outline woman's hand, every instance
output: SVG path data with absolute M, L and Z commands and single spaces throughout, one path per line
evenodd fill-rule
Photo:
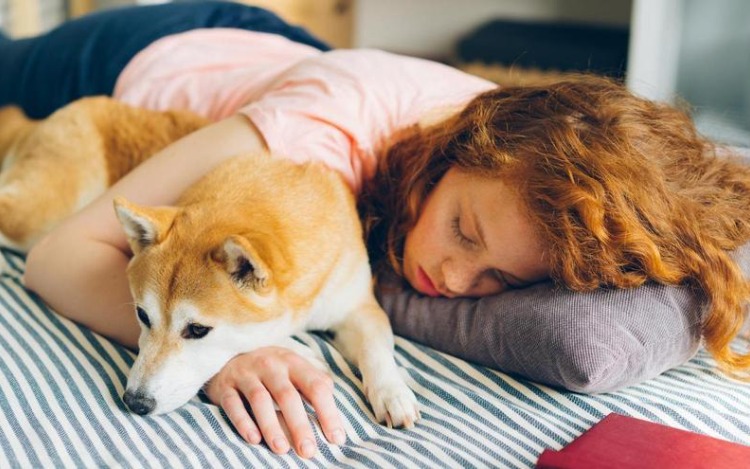
M 343 444 L 346 438 L 340 416 L 333 397 L 333 381 L 329 375 L 312 365 L 308 360 L 285 348 L 277 347 L 267 347 L 234 357 L 203 389 L 213 403 L 222 407 L 239 434 L 251 444 L 259 444 L 262 438 L 276 454 L 288 453 L 289 445 L 274 407 L 274 401 L 278 406 L 289 430 L 294 448 L 298 455 L 308 458 L 315 455 L 317 448 L 311 425 L 300 396 L 305 397 L 315 410 L 326 438 L 333 444 Z M 245 401 L 249 404 L 255 417 L 255 422 L 245 407 Z

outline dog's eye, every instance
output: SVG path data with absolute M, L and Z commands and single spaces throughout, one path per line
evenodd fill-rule
M 145 327 L 150 328 L 151 326 L 148 316 L 144 309 L 139 306 L 139 307 L 136 308 L 137 315 L 139 319 L 143 324 Z
M 200 324 L 194 323 L 189 323 L 185 328 L 182 333 L 182 337 L 186 339 L 199 339 L 205 337 L 212 329 L 212 327 L 206 326 Z

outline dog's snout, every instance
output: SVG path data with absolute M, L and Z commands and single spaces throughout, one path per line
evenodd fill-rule
M 133 412 L 140 415 L 146 415 L 153 411 L 156 406 L 156 400 L 148 396 L 144 392 L 138 391 L 126 390 L 123 396 L 123 400 L 129 409 Z

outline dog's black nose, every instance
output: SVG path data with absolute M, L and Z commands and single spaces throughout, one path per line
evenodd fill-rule
M 149 397 L 140 391 L 133 392 L 133 391 L 127 389 L 123 396 L 123 400 L 129 409 L 133 412 L 140 415 L 146 415 L 155 409 L 156 403 L 155 399 Z

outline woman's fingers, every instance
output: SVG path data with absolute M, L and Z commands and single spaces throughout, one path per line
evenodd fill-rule
M 206 392 L 212 402 L 221 406 L 232 424 L 243 438 L 250 443 L 256 444 L 263 438 L 274 453 L 281 454 L 289 450 L 290 444 L 282 428 L 279 416 L 274 407 L 274 402 L 278 405 L 289 432 L 292 444 L 298 454 L 303 457 L 313 457 L 318 450 L 310 419 L 302 400 L 303 394 L 314 408 L 327 440 L 336 444 L 343 444 L 346 438 L 339 412 L 336 407 L 333 394 L 334 386 L 330 375 L 319 370 L 307 360 L 288 350 L 276 347 L 268 347 L 233 358 L 206 386 Z M 245 400 L 252 409 L 252 418 L 245 406 Z
M 269 392 L 263 383 L 257 381 L 251 385 L 248 389 L 243 389 L 243 393 L 253 411 L 256 423 L 264 439 L 273 452 L 280 454 L 285 453 L 289 451 L 289 443 L 283 431 L 274 407 L 274 402 Z
M 340 413 L 336 405 L 334 397 L 334 386 L 332 378 L 326 373 L 305 368 L 301 370 L 293 368 L 290 374 L 292 381 L 310 403 L 315 410 L 323 432 L 329 442 L 339 445 L 344 444 L 346 440 Z
M 219 404 L 240 436 L 249 443 L 254 444 L 260 443 L 261 439 L 261 434 L 245 406 L 244 401 L 237 390 L 229 388 L 221 399 Z
M 282 380 L 277 378 L 265 384 L 267 387 L 280 409 L 290 434 L 295 451 L 302 457 L 309 458 L 314 456 L 317 451 L 317 445 L 312 430 L 311 423 L 302 401 L 300 394 L 290 381 L 288 377 Z

